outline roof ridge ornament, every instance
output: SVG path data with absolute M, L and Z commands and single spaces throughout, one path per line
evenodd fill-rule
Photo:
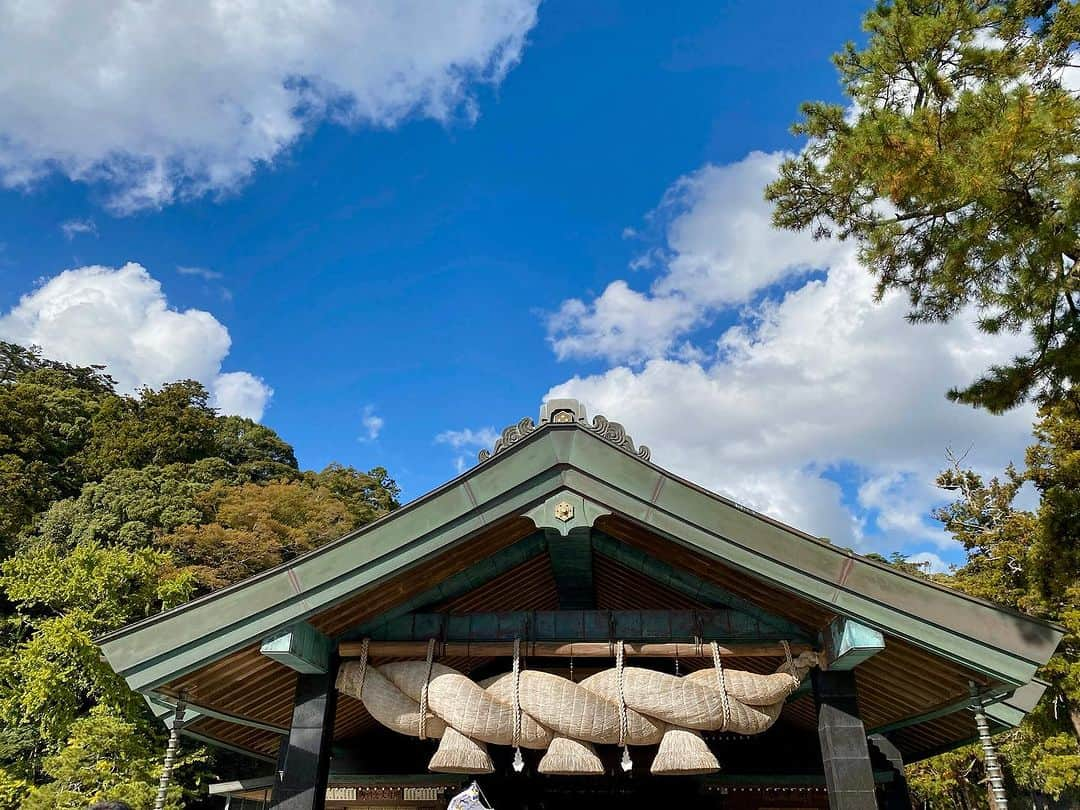
M 605 417 L 599 414 L 594 416 L 591 426 L 586 423 L 586 427 L 627 452 L 640 458 L 645 461 L 649 461 L 652 451 L 646 445 L 642 445 L 636 449 L 632 440 L 621 423 L 610 421 Z
M 507 427 L 502 431 L 500 438 L 495 441 L 492 451 L 484 449 L 479 452 L 478 459 L 481 463 L 519 441 L 536 429 L 536 425 L 530 417 L 525 417 L 515 424 Z
M 558 424 L 576 423 L 583 428 L 592 432 L 626 452 L 644 461 L 650 461 L 651 451 L 646 445 L 636 446 L 621 423 L 609 420 L 603 415 L 595 415 L 590 424 L 584 405 L 575 399 L 550 399 L 542 405 L 540 416 L 540 426 L 551 423 Z M 521 440 L 538 428 L 531 418 L 526 417 L 504 429 L 491 450 L 483 449 L 478 453 L 478 461 L 482 463 Z

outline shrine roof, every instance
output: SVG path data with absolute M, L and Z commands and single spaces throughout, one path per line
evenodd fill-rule
M 789 614 L 784 617 L 819 634 L 837 616 L 879 631 L 905 649 L 955 669 L 1002 696 L 1031 683 L 1037 669 L 1050 658 L 1064 633 L 1060 627 L 905 573 L 772 519 L 654 465 L 649 449 L 634 443 L 622 425 L 598 416 L 591 420 L 576 400 L 551 400 L 543 406 L 538 423 L 526 418 L 508 428 L 472 469 L 377 521 L 287 563 L 100 638 L 107 661 L 136 690 L 165 700 L 182 685 L 210 693 L 215 678 L 226 685 L 276 663 L 257 660 L 260 641 L 299 622 L 308 622 L 331 639 L 339 639 L 364 622 L 405 609 L 455 577 L 476 590 L 546 551 L 544 536 L 592 536 L 592 553 L 605 553 L 595 538 L 606 538 L 610 560 L 621 547 L 633 547 L 677 571 L 694 570 L 699 578 L 716 577 L 730 589 Z M 558 609 L 559 599 L 518 582 L 485 610 Z M 279 734 L 277 716 L 250 717 L 236 705 L 217 710 L 214 722 L 250 721 L 248 727 Z M 272 688 L 265 688 L 283 702 L 291 692 L 283 685 Z M 501 570 L 494 561 L 501 554 L 509 560 Z M 623 567 L 643 567 L 620 558 Z

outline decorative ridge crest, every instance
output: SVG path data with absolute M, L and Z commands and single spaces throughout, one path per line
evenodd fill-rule
M 491 451 L 484 449 L 479 452 L 478 459 L 481 463 L 487 460 L 493 455 L 503 451 L 537 429 L 531 417 L 524 417 L 519 422 L 504 429 L 499 439 L 497 439 Z
M 601 415 L 595 415 L 590 423 L 583 405 L 575 399 L 553 399 L 543 404 L 540 416 L 541 425 L 552 423 L 561 424 L 574 423 L 613 444 L 622 450 L 644 461 L 650 461 L 651 450 L 645 445 L 636 446 L 622 424 L 612 421 Z M 504 429 L 491 450 L 483 449 L 478 453 L 478 461 L 482 463 L 526 437 L 539 428 L 530 417 L 525 417 L 518 422 Z
M 636 449 L 632 440 L 621 423 L 610 421 L 602 415 L 594 415 L 591 425 L 585 423 L 585 427 L 629 453 L 638 457 L 645 461 L 649 461 L 652 452 L 646 445 L 642 445 Z

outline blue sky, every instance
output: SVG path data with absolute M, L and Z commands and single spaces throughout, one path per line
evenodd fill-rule
M 53 356 L 115 363 L 125 384 L 157 384 L 168 371 L 197 376 L 218 392 L 224 408 L 258 415 L 293 444 L 303 465 L 386 465 L 411 499 L 455 474 L 499 428 L 531 414 L 550 391 L 581 396 L 653 448 L 655 461 L 791 522 L 864 550 L 923 552 L 936 561 L 959 559 L 926 515 L 937 498 L 930 483 L 950 446 L 987 471 L 1020 457 L 1031 415 L 1024 410 L 996 420 L 943 402 L 942 392 L 1003 347 L 986 345 L 967 325 L 920 331 L 903 324 L 898 304 L 870 305 L 868 283 L 846 248 L 770 232 L 760 191 L 783 152 L 801 146 L 787 131 L 803 99 L 843 100 L 828 56 L 859 33 L 863 2 L 580 3 L 479 0 L 453 16 L 419 4 L 354 5 L 325 19 L 292 21 L 299 45 L 260 20 L 237 56 L 228 47 L 230 24 L 190 5 L 189 20 L 142 18 L 133 34 L 92 5 L 52 34 L 9 27 L 18 49 L 0 47 L 0 59 L 39 64 L 42 84 L 0 88 L 7 120 L 0 122 L 0 336 L 39 342 Z M 54 69 L 57 86 L 78 74 L 77 86 L 41 93 Z M 121 58 L 105 46 L 127 35 L 134 42 Z

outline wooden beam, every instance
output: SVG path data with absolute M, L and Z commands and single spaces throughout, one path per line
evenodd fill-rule
M 785 634 L 751 616 L 731 609 L 715 610 L 643 610 L 633 611 L 577 610 L 450 614 L 440 613 L 417 613 L 392 619 L 372 628 L 365 636 L 378 641 L 426 641 L 432 637 L 447 642 L 479 642 L 512 641 L 517 637 L 534 641 L 608 641 L 613 638 L 631 639 L 641 642 L 692 642 L 697 639 L 715 640 L 721 643 L 782 641 L 810 643 L 811 639 L 801 633 Z
M 828 641 L 829 659 L 827 665 L 827 669 L 843 671 L 851 670 L 885 648 L 885 642 L 881 632 L 844 617 L 840 617 L 832 621 L 828 628 Z
M 611 658 L 615 656 L 615 642 L 545 642 L 521 641 L 521 655 L 537 657 Z M 654 643 L 624 642 L 625 657 L 708 658 L 712 655 L 709 643 Z M 513 656 L 514 642 L 435 642 L 435 657 L 484 658 Z M 372 657 L 423 658 L 427 655 L 428 641 L 370 641 L 368 654 Z M 719 649 L 721 657 L 775 657 L 785 655 L 780 643 L 720 644 Z M 344 641 L 339 644 L 339 653 L 342 658 L 355 658 L 361 655 L 363 641 Z M 789 646 L 793 655 L 812 650 L 810 644 L 794 643 Z
M 328 665 L 332 644 L 330 639 L 306 622 L 300 622 L 289 627 L 263 641 L 260 651 L 263 655 L 277 661 L 302 674 L 325 674 L 328 670 Z
M 184 728 L 181 732 L 182 735 L 212 747 L 228 751 L 248 757 L 262 762 L 273 763 L 276 761 L 273 757 L 248 749 L 228 743 L 213 737 L 206 735 Z

